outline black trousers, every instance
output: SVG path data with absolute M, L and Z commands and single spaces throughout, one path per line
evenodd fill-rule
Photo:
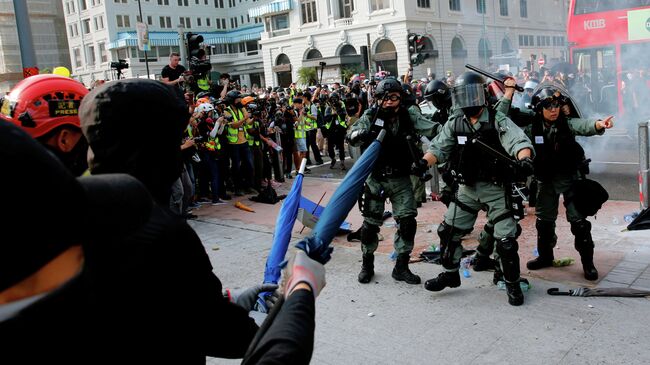
M 317 140 L 317 129 L 313 129 L 306 132 L 307 152 L 307 159 L 310 160 L 310 149 L 313 153 L 314 157 L 314 161 L 318 164 L 322 164 L 323 162 L 317 143 L 316 138 Z
M 333 162 L 335 159 L 335 147 L 338 149 L 340 162 L 345 160 L 344 138 L 345 140 L 345 130 L 332 126 L 328 133 L 328 153 Z

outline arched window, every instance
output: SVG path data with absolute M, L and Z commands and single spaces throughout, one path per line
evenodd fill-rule
M 346 43 L 339 51 L 339 55 L 341 56 L 352 55 L 356 55 L 357 53 L 356 49 L 351 45 L 347 44 Z
M 306 59 L 315 59 L 322 58 L 322 56 L 321 52 L 317 49 L 311 49 L 308 53 L 307 52 Z

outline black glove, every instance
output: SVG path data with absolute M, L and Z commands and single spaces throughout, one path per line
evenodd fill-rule
M 364 142 L 365 142 L 372 138 L 372 135 L 370 131 L 366 130 L 355 130 L 348 135 L 347 139 L 349 144 L 353 146 L 358 146 Z
M 421 177 L 425 175 L 429 168 L 428 163 L 425 159 L 421 159 L 415 162 L 414 162 L 411 168 L 411 174 L 415 175 L 416 176 Z
M 517 169 L 516 174 L 519 179 L 525 180 L 528 176 L 533 175 L 534 171 L 534 167 L 533 160 L 529 157 L 524 157 L 524 158 L 517 161 Z

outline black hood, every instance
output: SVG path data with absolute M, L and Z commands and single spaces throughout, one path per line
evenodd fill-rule
M 81 104 L 79 113 L 82 129 L 94 156 L 89 167 L 92 174 L 125 173 L 134 176 L 144 184 L 157 202 L 167 207 L 171 192 L 171 185 L 180 175 L 182 164 L 180 149 L 183 130 L 189 121 L 188 109 L 184 101 L 174 88 L 157 81 L 145 79 L 131 79 L 111 82 L 93 90 L 86 96 Z

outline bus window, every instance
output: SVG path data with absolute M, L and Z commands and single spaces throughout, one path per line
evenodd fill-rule
M 648 69 L 647 55 L 650 54 L 650 43 L 630 43 L 621 45 L 621 88 L 623 107 L 626 114 L 632 116 L 645 119 L 650 116 L 650 90 L 647 73 Z
M 599 113 L 612 115 L 618 113 L 618 103 L 616 81 L 616 54 L 614 48 L 610 47 L 605 48 L 583 49 L 574 50 L 573 61 L 578 70 L 578 74 L 570 91 L 573 97 L 583 111 L 588 115 L 594 113 Z
M 600 12 L 616 10 L 636 8 L 650 5 L 650 0 L 576 0 L 575 3 L 574 15 L 586 14 Z

